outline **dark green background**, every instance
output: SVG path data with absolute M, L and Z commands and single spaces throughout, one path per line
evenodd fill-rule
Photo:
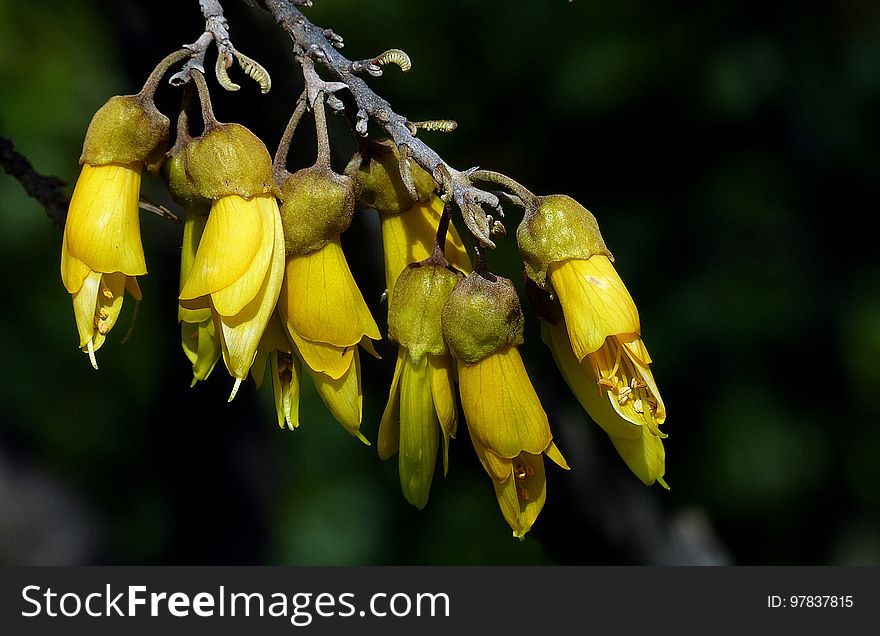
M 449 477 L 437 476 L 427 508 L 418 513 L 400 495 L 395 461 L 383 462 L 331 420 L 306 380 L 299 431 L 278 430 L 268 390 L 248 385 L 227 405 L 231 381 L 222 368 L 193 390 L 176 323 L 177 263 L 181 228 L 151 215 L 141 221 L 149 270 L 132 336 L 122 344 L 135 305 L 129 301 L 94 370 L 77 348 L 71 303 L 58 274 L 61 233 L 13 179 L 0 175 L 0 334 L 0 563 L 433 564 L 880 564 L 880 431 L 877 402 L 880 375 L 880 274 L 876 236 L 864 223 L 876 214 L 880 176 L 880 5 L 877 1 L 672 3 L 620 1 L 361 2 L 318 0 L 307 16 L 344 36 L 348 58 L 369 58 L 392 46 L 408 51 L 414 66 L 406 75 L 393 68 L 369 83 L 410 119 L 453 118 L 460 126 L 452 135 L 422 134 L 458 170 L 477 165 L 506 173 L 537 193 L 567 192 L 594 212 L 637 305 L 666 409 L 668 491 L 642 486 L 570 396 L 530 320 L 522 351 L 572 471 L 548 470 L 548 503 L 525 542 L 512 539 L 463 427 L 453 447 Z M 0 130 L 41 171 L 74 183 L 83 135 L 93 112 L 111 95 L 136 92 L 159 58 L 202 33 L 198 2 L 65 2 L 0 0 Z M 218 118 L 247 124 L 274 149 L 301 84 L 288 41 L 264 12 L 237 0 L 225 0 L 234 44 L 270 70 L 274 89 L 265 97 L 240 73 L 241 92 L 225 95 L 211 82 Z M 365 297 L 382 325 L 382 268 L 375 214 L 365 211 L 343 238 Z M 364 357 L 364 434 L 375 441 L 395 352 L 385 340 L 382 362 Z M 520 211 L 510 206 L 506 223 L 510 235 L 488 259 L 493 271 L 520 280 L 513 234 Z M 313 143 L 306 127 L 296 138 L 290 168 L 312 163 Z M 351 134 L 336 120 L 332 132 L 339 170 L 354 147 Z M 158 103 L 173 118 L 180 95 L 165 85 Z M 168 202 L 160 182 L 149 180 L 144 191 L 157 202 Z

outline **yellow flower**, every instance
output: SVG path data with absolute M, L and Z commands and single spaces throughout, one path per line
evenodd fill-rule
M 502 513 L 517 538 L 522 538 L 530 530 L 542 508 L 546 497 L 546 484 L 542 453 L 563 468 L 568 470 L 568 465 L 553 441 L 547 416 L 528 376 L 517 347 L 523 340 L 523 318 L 516 292 L 510 280 L 495 276 L 488 277 L 474 273 L 456 286 L 443 309 L 442 323 L 443 333 L 450 350 L 457 360 L 460 398 L 471 439 L 482 464 L 492 479 Z
M 181 339 L 183 350 L 192 364 L 193 374 L 192 387 L 197 381 L 204 380 L 209 376 L 222 354 L 222 345 L 209 307 L 198 309 L 186 309 L 178 304 L 178 320 L 181 324 Z M 206 214 L 200 214 L 187 211 L 185 215 L 183 241 L 181 252 L 180 289 L 182 290 L 194 264 L 196 252 L 208 218 Z
M 458 371 L 461 402 L 471 439 L 482 464 L 491 477 L 502 513 L 517 538 L 522 538 L 531 528 L 545 502 L 546 485 L 542 453 L 566 470 L 568 466 L 552 439 L 547 416 L 527 374 L 517 346 L 507 345 L 472 365 L 459 360 Z
M 604 391 L 617 414 L 631 422 L 645 425 L 654 436 L 666 437 L 657 428 L 665 421 L 665 408 L 649 366 L 651 359 L 641 338 L 638 314 L 630 295 L 607 256 L 598 254 L 586 259 L 572 259 L 550 264 L 548 271 L 550 282 L 557 295 L 563 311 L 570 347 L 579 363 L 587 359 L 600 391 Z
M 254 361 L 259 343 L 277 301 L 284 272 L 284 241 L 277 201 L 271 193 L 247 199 L 237 195 L 223 196 L 214 201 L 189 275 L 179 296 L 181 305 L 187 309 L 210 309 L 218 329 L 224 361 L 229 372 L 236 381 L 229 400 L 234 396 Z
M 337 234 L 318 250 L 305 254 L 288 256 L 278 308 L 280 316 L 292 343 L 304 362 L 318 392 L 336 419 L 353 435 L 367 443 L 360 431 L 363 397 L 360 377 L 359 344 L 372 354 L 377 355 L 370 340 L 379 340 L 381 336 L 351 273 Z
M 541 320 L 542 337 L 551 350 L 553 357 L 567 384 L 582 406 L 590 416 L 609 436 L 615 448 L 632 472 L 646 485 L 652 485 L 655 481 L 666 487 L 663 477 L 665 470 L 665 452 L 661 437 L 653 432 L 649 426 L 643 425 L 643 420 L 634 406 L 638 400 L 648 401 L 646 397 L 639 397 L 637 389 L 633 389 L 633 375 L 629 375 L 630 383 L 626 383 L 625 376 L 617 376 L 619 384 L 615 393 L 599 383 L 600 369 L 592 363 L 592 354 L 585 360 L 581 362 L 576 358 L 568 338 L 567 328 L 564 320 L 554 325 L 545 320 Z M 628 396 L 622 405 L 620 396 Z M 625 385 L 631 389 L 627 393 Z
M 130 164 L 83 165 L 72 196 L 63 235 L 61 262 L 61 276 L 66 289 L 72 295 L 80 348 L 87 352 L 93 366 L 97 367 L 94 353 L 103 345 L 106 336 L 119 317 L 125 288 L 135 299 L 140 300 L 141 294 L 135 277 L 146 274 L 146 266 L 140 237 L 138 203 L 143 163 Z
M 138 301 L 141 297 L 136 277 L 147 273 L 139 226 L 139 195 L 142 173 L 146 164 L 150 171 L 156 170 L 163 154 L 168 134 L 168 119 L 158 111 L 150 98 L 140 95 L 113 96 L 93 116 L 84 140 L 80 163 L 82 167 L 69 207 L 62 241 L 61 272 L 63 284 L 72 296 L 80 348 L 87 352 L 93 367 L 97 368 L 95 355 L 119 317 L 125 289 Z
M 397 213 L 379 210 L 379 215 L 383 245 L 386 285 L 390 299 L 397 278 L 408 264 L 419 262 L 429 257 L 435 244 L 437 229 L 443 210 L 444 204 L 438 196 L 434 195 L 427 201 L 418 201 L 407 210 Z M 455 227 L 450 224 L 446 237 L 445 256 L 451 265 L 463 272 L 468 273 L 472 270 L 471 263 L 461 239 Z
M 450 293 L 461 276 L 440 264 L 425 262 L 409 266 L 400 274 L 389 304 L 389 338 L 400 344 L 388 401 L 381 422 L 378 435 L 378 450 L 380 458 L 387 459 L 399 452 L 398 467 L 402 491 L 408 502 L 421 509 L 426 505 L 434 473 L 441 432 L 443 437 L 443 457 L 444 475 L 448 470 L 448 451 L 450 438 L 455 437 L 457 422 L 455 395 L 455 366 L 442 335 L 441 311 Z
M 658 482 L 664 485 L 665 455 L 662 440 L 666 435 L 658 428 L 666 419 L 665 407 L 650 369 L 651 359 L 642 340 L 638 313 L 632 298 L 614 267 L 593 215 L 570 197 L 552 195 L 537 198 L 537 207 L 528 210 L 517 232 L 518 243 L 524 259 L 528 289 L 535 292 L 537 309 L 544 319 L 542 334 L 570 388 L 585 409 L 610 437 L 619 453 L 633 472 L 647 485 Z

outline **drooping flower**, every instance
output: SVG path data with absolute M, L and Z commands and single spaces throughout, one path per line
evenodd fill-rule
M 213 201 L 193 263 L 179 296 L 181 307 L 192 310 L 210 309 L 219 336 L 224 363 L 235 382 L 230 401 L 254 363 L 259 343 L 277 302 L 284 271 L 284 240 L 270 157 L 263 143 L 247 129 L 237 124 L 220 124 L 184 145 L 186 171 L 200 197 Z
M 378 435 L 378 450 L 380 458 L 387 459 L 399 452 L 398 466 L 401 488 L 406 500 L 421 510 L 426 504 L 430 493 L 441 434 L 443 441 L 443 457 L 444 475 L 448 470 L 448 451 L 450 438 L 456 436 L 457 414 L 455 395 L 455 365 L 442 334 L 441 312 L 452 290 L 463 275 L 442 264 L 426 261 L 408 266 L 400 275 L 389 303 L 389 339 L 400 343 L 388 401 L 381 422 Z
M 436 239 L 437 230 L 445 204 L 436 193 L 437 185 L 432 176 L 412 160 L 406 161 L 416 196 L 412 197 L 401 176 L 401 155 L 395 144 L 387 140 L 370 144 L 365 152 L 355 154 L 345 171 L 358 182 L 357 207 L 376 209 L 379 216 L 383 246 L 386 288 L 390 299 L 397 278 L 409 264 L 423 261 L 431 255 Z M 445 256 L 452 266 L 466 273 L 470 273 L 472 265 L 458 231 L 450 224 L 446 237 Z
M 651 359 L 641 338 L 640 322 L 636 306 L 616 270 L 593 215 L 571 198 L 562 194 L 538 198 L 538 205 L 527 213 L 517 232 L 518 243 L 524 260 L 528 288 L 543 290 L 545 296 L 534 303 L 545 320 L 542 333 L 569 387 L 590 415 L 609 435 L 619 453 L 633 472 L 647 485 L 658 482 L 664 485 L 665 457 L 662 441 L 666 436 L 658 427 L 665 422 L 665 407 L 649 367 Z
M 192 141 L 187 128 L 187 115 L 184 109 L 180 114 L 177 125 L 177 141 L 168 153 L 168 157 L 162 165 L 162 175 L 172 199 L 183 208 L 183 242 L 180 248 L 180 286 L 178 292 L 182 291 L 192 270 L 211 207 L 211 200 L 201 196 L 188 171 L 185 148 Z M 177 304 L 177 319 L 180 324 L 180 339 L 183 350 L 192 365 L 193 375 L 191 386 L 195 386 L 196 382 L 207 379 L 220 359 L 223 348 L 210 307 L 189 309 Z
M 531 528 L 544 504 L 546 496 L 546 481 L 542 453 L 561 467 L 568 470 L 568 465 L 553 441 L 547 416 L 528 376 L 518 349 L 523 340 L 523 317 L 516 292 L 510 280 L 500 277 L 473 273 L 456 286 L 443 309 L 442 318 L 443 333 L 450 350 L 457 360 L 460 397 L 470 436 L 482 464 L 491 477 L 502 513 L 518 539 L 522 538 Z
M 80 348 L 87 353 L 93 366 L 97 368 L 95 353 L 101 346 L 120 315 L 125 289 L 138 301 L 142 297 L 136 278 L 147 272 L 140 236 L 139 215 L 139 194 L 143 169 L 157 170 L 167 140 L 169 121 L 155 107 L 151 100 L 135 95 L 113 97 L 96 112 L 89 126 L 80 160 L 82 167 L 70 203 L 62 240 L 61 273 L 63 285 L 72 296 Z
M 296 353 L 302 360 L 320 396 L 335 418 L 353 435 L 368 444 L 360 430 L 363 402 L 358 345 L 377 356 L 371 341 L 381 339 L 378 328 L 353 277 L 342 249 L 340 235 L 350 224 L 354 208 L 354 186 L 349 177 L 333 173 L 329 168 L 317 164 L 293 174 L 285 173 L 279 181 L 281 206 L 287 258 L 278 306 L 279 316 Z

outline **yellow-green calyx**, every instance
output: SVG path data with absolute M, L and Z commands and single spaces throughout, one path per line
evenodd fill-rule
M 328 167 L 318 164 L 286 176 L 280 183 L 280 209 L 285 241 L 285 247 L 287 255 L 305 255 L 321 249 L 335 236 L 346 230 L 351 222 L 355 206 L 355 184 L 351 177 L 335 173 Z
M 364 154 L 355 153 L 344 172 L 354 178 L 358 186 L 357 208 L 373 208 L 385 213 L 398 213 L 408 210 L 417 201 L 428 202 L 438 186 L 432 176 L 414 161 L 409 161 L 410 171 L 417 195 L 416 200 L 411 197 L 400 173 L 400 154 L 395 144 L 388 139 L 372 144 Z
M 602 237 L 596 220 L 592 213 L 569 196 L 563 195 L 550 195 L 537 198 L 538 207 L 528 210 L 517 230 L 517 241 L 524 263 L 526 275 L 540 286 L 545 287 L 549 264 L 572 258 L 587 259 L 597 254 L 603 254 L 613 261 L 613 257 L 607 248 Z
M 112 163 L 127 164 L 142 162 L 152 172 L 158 170 L 164 157 L 169 134 L 169 119 L 157 110 L 151 99 L 144 100 L 134 95 L 112 97 L 95 113 L 88 127 L 79 164 L 88 164 L 98 166 Z
M 194 182 L 186 168 L 186 157 L 185 144 L 173 150 L 162 166 L 162 175 L 173 200 L 183 207 L 189 213 L 207 215 L 210 209 L 211 201 L 199 195 Z
M 495 276 L 488 278 L 475 272 L 456 285 L 442 311 L 442 331 L 453 357 L 470 364 L 477 362 L 505 345 L 519 346 L 523 341 L 523 324 L 524 320 L 516 290 L 509 279 Z
M 247 128 L 239 124 L 232 123 L 218 125 L 185 145 L 185 171 L 190 176 L 196 195 L 207 199 L 216 200 L 226 196 L 236 195 L 246 199 L 274 192 L 274 178 L 271 158 L 265 144 Z
M 456 285 L 462 279 L 462 275 L 444 266 L 426 263 L 409 265 L 398 277 L 389 305 L 388 326 L 388 338 L 397 342 L 406 348 L 414 364 L 418 364 L 425 354 L 443 355 L 448 354 L 448 349 L 442 333 L 441 316 L 443 308 Z

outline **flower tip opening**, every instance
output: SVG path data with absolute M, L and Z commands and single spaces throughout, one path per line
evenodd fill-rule
M 664 489 L 668 491 L 671 490 L 669 486 L 663 478 L 658 476 L 656 479 L 657 483 L 659 483 Z

